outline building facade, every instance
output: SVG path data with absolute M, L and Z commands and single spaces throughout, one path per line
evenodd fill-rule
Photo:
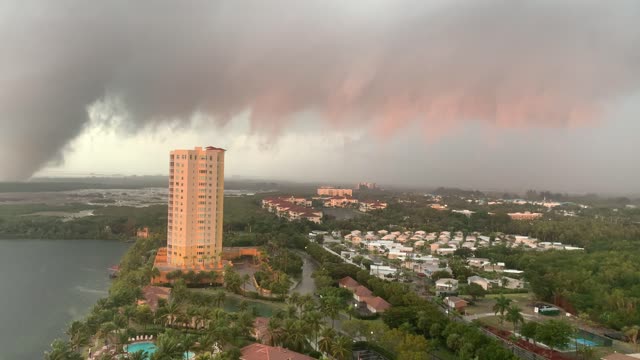
M 209 147 L 203 148 L 197 147 L 193 150 L 175 150 L 170 152 L 169 198 L 168 205 L 167 248 L 167 263 L 172 266 L 187 268 L 221 268 L 224 188 L 224 149 Z
M 324 186 L 317 189 L 317 194 L 320 196 L 341 196 L 339 197 L 349 196 L 349 197 L 353 196 L 353 190 L 351 189 L 340 188 L 336 188 L 328 186 Z

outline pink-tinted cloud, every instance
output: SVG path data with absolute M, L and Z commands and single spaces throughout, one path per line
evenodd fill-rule
M 528 2 L 498 0 L 433 2 L 405 0 L 361 2 L 358 6 L 337 1 L 194 1 L 177 5 L 174 1 L 100 2 L 62 1 L 9 5 L 0 19 L 0 41 L 7 56 L 0 60 L 0 125 L 0 149 L 16 151 L 20 159 L 1 157 L 0 162 L 6 177 L 27 177 L 53 158 L 59 157 L 66 144 L 81 132 L 87 122 L 86 107 L 103 99 L 116 99 L 126 111 L 128 126 L 133 129 L 168 121 L 188 123 L 193 113 L 205 113 L 217 122 L 213 125 L 225 124 L 245 110 L 251 113 L 252 131 L 278 136 L 300 113 L 315 112 L 333 128 L 365 128 L 382 137 L 393 136 L 401 128 L 417 124 L 424 132 L 425 142 L 431 142 L 469 122 L 480 122 L 503 128 L 566 128 L 604 123 L 606 106 L 640 88 L 640 29 L 635 22 L 640 14 L 640 5 L 633 0 L 610 3 L 592 0 L 570 1 L 545 0 Z

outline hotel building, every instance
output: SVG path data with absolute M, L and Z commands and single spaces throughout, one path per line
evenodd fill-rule
M 167 244 L 167 262 L 169 266 L 187 268 L 221 268 L 223 217 L 224 183 L 224 158 L 225 150 L 214 147 L 197 147 L 193 150 L 175 150 L 170 152 L 170 165 L 168 211 Z
M 329 186 L 324 186 L 317 189 L 317 194 L 321 196 L 353 196 L 353 190 L 351 189 L 340 188 L 336 188 Z

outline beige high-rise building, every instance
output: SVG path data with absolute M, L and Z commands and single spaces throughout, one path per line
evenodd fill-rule
M 197 147 L 193 150 L 175 150 L 170 152 L 169 197 L 168 206 L 167 251 L 167 263 L 172 266 L 187 268 L 217 268 L 221 267 L 223 216 L 224 182 L 224 158 L 225 150 L 211 146 L 205 148 Z

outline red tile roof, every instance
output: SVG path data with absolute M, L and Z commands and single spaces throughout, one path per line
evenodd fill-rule
M 365 299 L 364 298 L 365 303 L 375 309 L 376 309 L 377 312 L 381 312 L 391 307 L 391 304 L 390 304 L 382 298 L 378 296 L 374 297 L 369 297 Z
M 359 297 L 367 297 L 372 295 L 372 291 L 367 288 L 361 285 L 355 288 L 354 294 L 355 294 Z
M 302 217 L 322 217 L 321 211 L 310 208 L 293 203 L 291 197 L 270 197 L 268 198 L 264 198 L 263 202 L 271 206 L 275 206 L 279 208 L 284 211 L 292 212 L 298 214 Z
M 241 349 L 241 355 L 240 359 L 245 360 L 315 360 L 311 357 L 282 347 L 274 347 L 256 343 L 254 343 Z
M 350 288 L 355 288 L 359 286 L 360 284 L 355 280 L 349 276 L 346 277 L 339 280 L 339 284 L 341 287 Z

